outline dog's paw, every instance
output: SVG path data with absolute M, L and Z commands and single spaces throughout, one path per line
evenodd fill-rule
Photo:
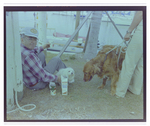
M 73 83 L 74 81 L 75 80 L 71 80 L 70 82 L 69 80 L 69 83 Z
M 112 90 L 111 93 L 112 96 L 114 96 L 116 92 Z

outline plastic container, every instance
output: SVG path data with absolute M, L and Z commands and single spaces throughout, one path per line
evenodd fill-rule
M 78 44 L 81 44 L 82 46 L 83 39 L 82 38 L 78 38 Z
M 61 76 L 61 83 L 62 95 L 68 95 L 68 78 L 63 76 Z
M 55 94 L 56 96 L 56 84 L 54 82 L 50 82 L 49 85 L 50 90 L 50 94 L 54 96 Z

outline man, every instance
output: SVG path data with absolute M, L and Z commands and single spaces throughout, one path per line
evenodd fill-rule
M 127 42 L 129 40 L 132 32 L 136 27 L 135 33 L 134 33 L 132 38 L 127 48 L 127 49 L 124 61 L 123 61 L 121 73 L 120 72 L 118 83 L 117 81 L 117 85 L 116 92 L 117 98 L 120 97 L 125 97 L 125 95 L 127 91 L 127 89 L 134 94 L 139 95 L 140 95 L 143 84 L 143 26 L 142 22 L 143 23 L 142 19 L 143 19 L 142 11 L 137 11 L 129 28 L 124 38 Z
M 29 27 L 27 27 L 23 29 L 20 35 L 21 35 L 21 50 L 22 62 L 23 80 L 26 87 L 30 89 L 36 90 L 43 89 L 51 82 L 56 82 L 61 83 L 61 77 L 59 77 L 55 75 L 53 75 L 56 70 L 59 71 L 59 69 L 64 68 L 66 68 L 66 66 L 61 60 L 59 57 L 54 57 L 50 60 L 48 64 L 46 64 L 45 60 L 45 56 L 43 52 L 41 52 L 45 49 L 50 47 L 50 44 L 46 44 L 40 47 L 37 47 L 38 33 L 38 32 L 35 28 Z

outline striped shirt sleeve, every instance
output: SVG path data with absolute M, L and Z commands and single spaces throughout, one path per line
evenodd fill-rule
M 37 53 L 39 53 L 43 51 L 44 50 L 42 46 L 38 47 L 35 47 L 34 50 L 36 50 Z

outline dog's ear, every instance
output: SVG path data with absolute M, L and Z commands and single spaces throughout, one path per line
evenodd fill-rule
M 95 65 L 93 65 L 94 67 L 94 74 L 98 74 L 100 72 L 100 68 Z

